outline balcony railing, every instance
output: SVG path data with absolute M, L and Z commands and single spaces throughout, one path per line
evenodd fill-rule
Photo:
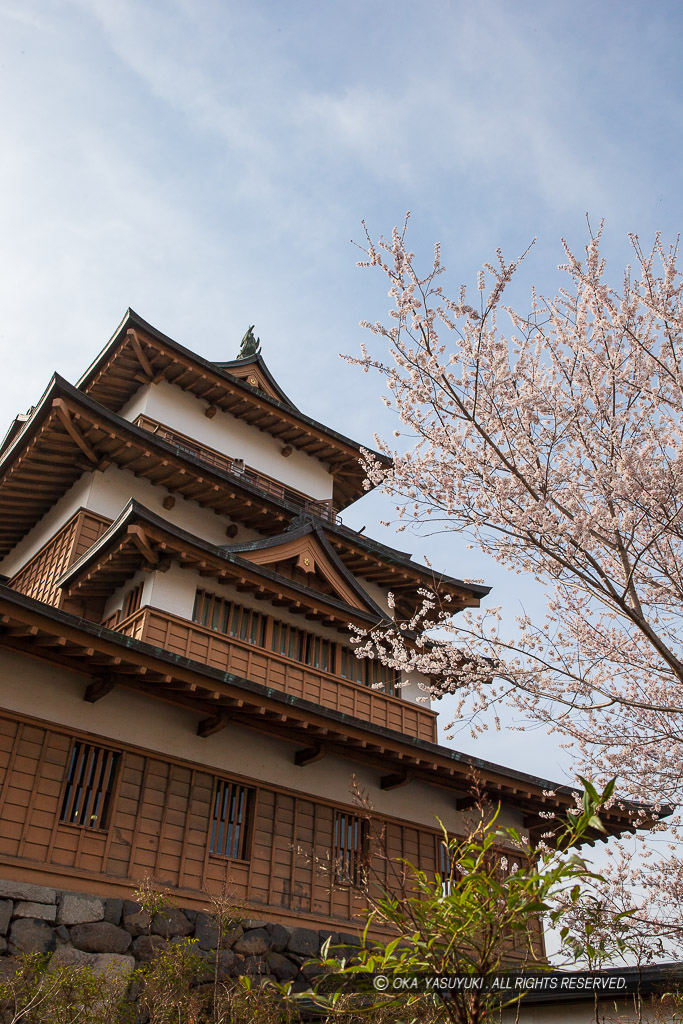
M 206 446 L 144 415 L 139 415 L 133 423 L 147 430 L 171 444 L 181 452 L 188 454 L 203 461 L 248 483 L 252 486 L 301 512 L 310 514 L 334 523 L 341 523 L 341 518 L 331 502 L 315 500 L 291 488 L 244 464 L 242 460 L 232 458 Z
M 307 666 L 293 660 L 217 632 L 159 609 L 145 606 L 114 627 L 121 633 L 192 660 L 360 719 L 425 741 L 436 742 L 436 713 L 413 703 Z

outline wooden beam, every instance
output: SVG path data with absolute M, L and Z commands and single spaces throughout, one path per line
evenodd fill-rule
M 210 736 L 222 730 L 229 723 L 231 716 L 224 712 L 219 712 L 203 719 L 198 723 L 197 730 L 197 735 L 203 738 Z
M 382 777 L 380 781 L 380 786 L 382 790 L 386 791 L 400 788 L 412 782 L 414 777 L 412 773 L 408 771 L 393 773 Z
M 296 766 L 303 767 L 318 761 L 326 755 L 327 751 L 323 744 L 316 744 L 316 745 L 296 751 L 294 759 Z
M 85 440 L 77 426 L 73 423 L 70 411 L 64 400 L 60 398 L 55 398 L 52 404 L 62 425 L 69 435 L 83 452 L 91 463 L 96 466 L 100 463 L 100 459 Z
M 86 688 L 84 696 L 84 701 L 91 703 L 95 703 L 113 690 L 116 684 L 112 676 L 107 675 L 94 678 Z
M 134 543 L 140 552 L 151 565 L 157 565 L 159 562 L 159 556 L 151 547 L 146 534 L 143 528 L 137 525 L 128 525 L 127 532 L 132 538 Z
M 138 335 L 134 329 L 128 329 L 127 334 L 132 340 L 132 347 L 136 357 L 147 378 L 150 379 L 154 376 L 154 372 L 142 348 Z

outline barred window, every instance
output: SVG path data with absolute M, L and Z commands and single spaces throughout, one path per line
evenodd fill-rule
M 375 658 L 357 658 L 354 649 L 342 646 L 341 651 L 341 677 L 354 681 L 370 687 L 380 689 L 389 694 L 401 691 L 398 689 L 399 675 L 397 671 L 381 663 Z
M 197 589 L 192 617 L 193 621 L 212 629 L 253 644 L 263 647 L 265 640 L 265 617 L 260 613 L 205 591 Z
M 334 882 L 339 885 L 357 884 L 362 880 L 363 858 L 367 851 L 368 835 L 368 823 L 358 816 L 344 812 L 337 812 L 335 816 L 334 831 L 333 872 Z
M 276 652 L 315 668 L 330 672 L 334 671 L 337 644 L 333 641 L 323 638 L 280 621 L 274 620 L 272 634 L 272 650 Z
M 216 779 L 212 809 L 212 819 L 209 849 L 211 854 L 229 858 L 245 860 L 248 856 L 249 830 L 253 806 L 254 790 L 222 779 Z
M 121 756 L 119 753 L 79 741 L 75 741 L 71 752 L 65 789 L 60 816 L 62 822 L 91 828 L 106 829 L 108 825 L 108 818 L 116 776 Z

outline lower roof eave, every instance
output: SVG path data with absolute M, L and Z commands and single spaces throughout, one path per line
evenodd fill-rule
M 473 806 L 478 785 L 488 800 L 514 807 L 525 813 L 524 823 L 534 837 L 549 833 L 548 842 L 574 804 L 577 790 L 424 740 L 418 739 L 220 670 L 154 646 L 40 602 L 0 584 L 0 645 L 61 664 L 100 684 L 125 687 L 181 705 L 202 716 L 227 716 L 248 726 L 310 745 L 323 744 L 330 753 L 377 765 L 382 771 L 406 776 L 406 782 L 416 779 L 452 790 L 460 808 Z M 601 816 L 609 836 L 634 831 L 635 805 L 615 806 Z M 672 811 L 640 808 L 644 815 L 638 826 L 644 828 Z M 598 831 L 588 834 L 588 841 L 606 838 Z

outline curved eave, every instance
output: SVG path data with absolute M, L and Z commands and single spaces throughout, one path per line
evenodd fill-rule
M 0 556 L 6 554 L 84 472 L 101 470 L 112 463 L 199 504 L 263 531 L 277 532 L 301 510 L 284 500 L 272 497 L 245 479 L 228 474 L 111 412 L 55 375 L 25 428 L 0 459 Z
M 244 477 L 229 474 L 106 409 L 55 374 L 26 426 L 0 459 L 0 556 L 6 555 L 83 473 L 100 470 L 112 463 L 174 493 L 265 533 L 279 534 L 300 516 L 301 508 L 261 490 Z M 352 576 L 370 579 L 395 591 L 414 603 L 416 586 L 433 586 L 440 582 L 454 594 L 454 610 L 465 605 L 477 605 L 482 594 L 488 593 L 488 588 L 434 575 L 397 552 L 352 531 L 320 519 L 319 525 L 332 550 Z
M 141 569 L 163 572 L 171 561 L 198 571 L 204 576 L 226 584 L 238 584 L 242 590 L 257 593 L 260 600 L 268 600 L 299 613 L 308 608 L 310 616 L 341 627 L 353 622 L 363 626 L 374 626 L 386 618 L 380 608 L 358 587 L 357 592 L 365 604 L 364 608 L 351 606 L 335 597 L 307 587 L 266 567 L 255 564 L 226 547 L 213 545 L 167 521 L 132 499 L 113 524 L 59 579 L 56 584 L 72 597 L 101 599 L 109 595 Z
M 334 504 L 342 510 L 363 495 L 365 475 L 358 462 L 363 446 L 300 412 L 290 405 L 262 392 L 213 363 L 197 355 L 160 332 L 129 309 L 113 337 L 79 381 L 77 387 L 108 408 L 117 412 L 141 385 L 164 379 L 192 393 L 206 403 L 238 417 L 292 446 L 328 464 L 335 480 Z M 371 453 L 389 467 L 392 461 L 378 452 Z
M 556 832 L 575 802 L 576 790 L 423 740 L 419 740 L 219 670 L 121 634 L 0 586 L 0 645 L 62 665 L 82 675 L 84 688 L 94 680 L 106 680 L 105 692 L 113 685 L 139 691 L 154 699 L 167 700 L 199 716 L 223 714 L 246 727 L 264 731 L 291 743 L 324 742 L 328 751 L 374 768 L 382 782 L 402 773 L 451 791 L 456 806 L 472 806 L 475 784 L 484 789 L 489 799 L 520 810 L 532 836 Z M 609 836 L 634 831 L 635 804 L 610 809 L 601 816 Z M 642 829 L 671 813 L 668 808 L 658 812 L 647 809 L 649 817 L 639 825 Z M 589 833 L 588 841 L 606 838 L 600 832 Z

